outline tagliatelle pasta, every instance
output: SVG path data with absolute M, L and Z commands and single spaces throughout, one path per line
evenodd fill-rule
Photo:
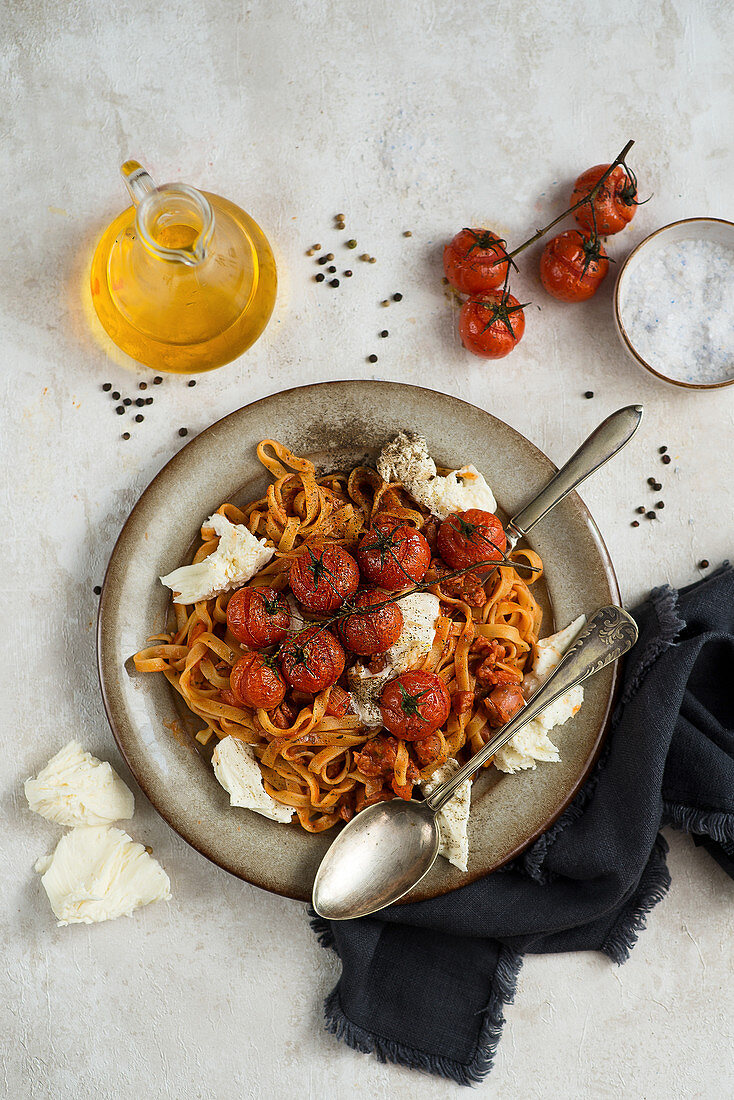
M 291 563 L 303 548 L 332 543 L 351 552 L 376 519 L 391 519 L 419 530 L 427 539 L 433 555 L 425 581 L 441 601 L 433 647 L 414 668 L 439 675 L 453 702 L 449 719 L 425 741 L 400 741 L 390 745 L 389 766 L 376 775 L 364 762 L 377 749 L 379 730 L 364 727 L 355 713 L 327 713 L 333 692 L 344 694 L 345 680 L 311 695 L 291 688 L 282 704 L 272 710 L 237 705 L 230 689 L 231 668 L 248 650 L 228 630 L 227 608 L 232 591 L 192 605 L 173 604 L 170 630 L 150 639 L 151 644 L 133 657 L 137 671 L 162 673 L 204 725 L 196 738 L 203 744 L 232 735 L 252 746 L 261 770 L 264 789 L 275 800 L 293 809 L 303 829 L 317 833 L 349 818 L 366 804 L 398 794 L 408 798 L 414 784 L 428 778 L 447 758 L 465 759 L 489 740 L 492 721 L 500 725 L 492 699 L 494 687 L 521 685 L 524 669 L 531 665 L 542 616 L 530 586 L 543 572 L 539 556 L 527 548 L 516 551 L 503 560 L 483 585 L 472 572 L 458 577 L 450 572 L 435 552 L 437 521 L 410 497 L 399 482 L 387 484 L 374 469 L 359 466 L 347 472 L 318 477 L 314 465 L 274 440 L 263 440 L 257 448 L 258 457 L 273 478 L 264 497 L 240 507 L 225 501 L 217 512 L 275 546 L 274 557 L 246 584 L 251 588 L 266 587 L 288 594 Z M 203 527 L 194 562 L 201 562 L 215 550 L 219 541 L 211 528 Z M 524 564 L 535 570 L 526 581 L 519 573 Z M 306 627 L 319 621 L 305 614 Z M 366 744 L 375 742 L 364 756 Z

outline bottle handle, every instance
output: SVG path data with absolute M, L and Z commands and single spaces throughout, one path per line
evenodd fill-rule
M 136 160 L 128 160 L 122 164 L 120 171 L 133 203 L 137 207 L 146 196 L 157 189 L 156 185 L 149 173 Z

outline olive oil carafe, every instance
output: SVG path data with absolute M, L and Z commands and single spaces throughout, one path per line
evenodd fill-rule
M 157 187 L 147 172 L 135 161 L 126 161 L 121 170 L 133 203 L 108 226 L 97 245 L 91 268 L 91 294 L 97 316 L 114 343 L 134 359 L 155 370 L 191 373 L 216 369 L 240 355 L 260 336 L 270 317 L 276 297 L 277 279 L 274 257 L 263 231 L 246 212 L 227 200 L 183 184 L 168 184 Z

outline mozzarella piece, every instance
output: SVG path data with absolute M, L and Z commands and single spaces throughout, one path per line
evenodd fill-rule
M 61 838 L 53 854 L 38 860 L 34 868 L 43 876 L 41 880 L 60 926 L 79 923 L 94 923 L 131 914 L 135 909 L 158 900 L 169 900 L 171 896 L 169 878 L 155 859 L 150 856 L 142 845 L 133 841 L 124 831 L 110 826 L 79 826 Z
M 471 782 L 468 778 L 457 790 L 451 799 L 438 814 L 438 820 L 440 827 L 440 840 L 439 853 L 460 870 L 467 871 L 468 851 L 468 820 L 470 811 L 471 791 Z M 423 795 L 429 795 L 441 783 L 450 778 L 460 765 L 453 759 L 449 759 L 442 765 L 427 779 L 420 784 Z
M 387 682 L 419 663 L 426 657 L 432 648 L 440 614 L 440 602 L 438 597 L 431 593 L 416 592 L 397 599 L 396 602 L 403 614 L 403 623 L 400 635 L 394 644 L 384 655 L 387 663 L 380 673 L 372 673 L 358 662 L 347 673 L 352 696 L 352 706 L 362 725 L 369 727 L 378 727 L 382 725 L 379 701 L 383 688 Z
M 560 758 L 559 751 L 547 735 L 551 730 L 562 725 L 578 712 L 583 701 L 583 685 L 578 685 L 553 702 L 514 736 L 508 744 L 495 755 L 494 764 L 501 772 L 510 773 L 536 767 L 536 761 L 549 762 L 558 762 Z M 549 677 L 586 623 L 586 618 L 582 615 L 564 629 L 538 642 L 533 668 L 523 679 L 522 690 L 527 700 Z
M 261 770 L 251 746 L 237 738 L 229 736 L 219 741 L 213 752 L 212 762 L 215 775 L 220 784 L 230 796 L 230 805 L 246 808 L 272 820 L 282 823 L 290 822 L 295 811 L 272 798 L 263 787 Z
M 428 453 L 426 441 L 419 436 L 401 432 L 392 442 L 383 448 L 377 462 L 377 470 L 384 481 L 400 481 L 408 492 L 416 501 L 429 509 L 433 515 L 442 519 L 452 513 L 477 508 L 494 513 L 497 507 L 495 498 L 483 475 L 471 464 L 444 476 L 438 475 L 435 463 Z
M 64 826 L 94 826 L 110 824 L 118 820 L 132 818 L 134 810 L 134 798 L 132 793 L 110 764 L 99 760 L 84 750 L 78 741 L 72 740 L 54 755 L 36 777 L 26 780 L 24 790 L 30 809 L 48 820 Z
M 220 540 L 216 550 L 201 562 L 180 567 L 160 579 L 162 583 L 174 591 L 174 603 L 190 605 L 213 597 L 244 584 L 263 568 L 275 554 L 275 548 L 253 535 L 244 524 L 232 524 L 224 515 L 214 514 L 209 518 L 204 526 L 213 528 Z

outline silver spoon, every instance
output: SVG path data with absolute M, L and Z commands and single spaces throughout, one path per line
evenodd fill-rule
M 336 920 L 352 919 L 376 912 L 401 898 L 427 874 L 438 856 L 441 836 L 437 815 L 464 782 L 503 747 L 524 726 L 553 701 L 617 659 L 635 643 L 638 631 L 634 620 L 621 608 L 610 606 L 597 611 L 549 678 L 531 697 L 521 711 L 446 781 L 438 786 L 424 801 L 396 799 L 371 805 L 355 816 L 334 841 L 321 862 L 313 888 L 313 907 L 320 916 Z
M 425 875 L 436 858 L 438 847 L 438 828 L 431 814 L 430 835 L 434 836 L 435 847 L 421 854 L 428 862 L 422 870 L 405 858 L 405 835 L 416 835 L 425 831 L 419 823 L 428 803 L 397 800 L 369 807 L 353 818 L 336 839 L 322 861 L 313 887 L 313 906 L 319 914 L 336 919 L 345 919 L 377 911 L 401 897 Z M 633 436 L 643 417 L 642 405 L 631 405 L 615 411 L 600 424 L 534 499 L 507 523 L 506 533 L 510 549 L 575 488 L 619 452 Z M 436 789 L 430 797 L 434 806 L 441 789 Z M 520 714 L 527 720 L 527 706 Z M 478 766 L 470 760 L 471 772 Z M 380 868 L 378 890 L 377 862 Z M 419 812 L 409 807 L 422 807 Z

